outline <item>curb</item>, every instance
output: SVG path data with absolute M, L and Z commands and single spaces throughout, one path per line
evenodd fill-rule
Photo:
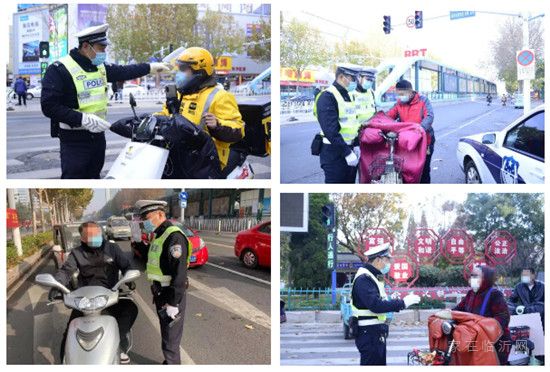
M 333 324 L 342 322 L 340 311 L 286 311 L 287 319 L 287 323 L 292 324 Z M 400 312 L 393 314 L 393 318 L 391 324 L 399 326 L 406 325 L 415 325 L 427 322 L 428 317 L 440 309 L 413 309 L 411 310 L 403 310 Z
M 44 245 L 38 252 L 26 258 L 20 263 L 14 267 L 7 270 L 7 294 L 6 298 L 8 299 L 16 292 L 26 279 L 32 275 L 44 262 L 51 258 L 52 251 L 50 249 L 51 245 Z

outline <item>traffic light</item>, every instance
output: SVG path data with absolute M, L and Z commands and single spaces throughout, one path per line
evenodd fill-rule
M 387 15 L 383 16 L 384 21 L 383 22 L 383 30 L 385 34 L 390 34 L 391 30 L 391 16 L 385 16 Z
M 50 50 L 49 43 L 48 41 L 41 41 L 39 44 L 39 54 L 40 58 L 49 58 L 50 54 Z
M 322 222 L 324 226 L 328 229 L 333 229 L 335 226 L 335 211 L 334 204 L 330 203 L 331 204 L 327 204 L 322 207 Z
M 415 28 L 418 29 L 423 28 L 423 12 L 421 11 L 415 11 Z

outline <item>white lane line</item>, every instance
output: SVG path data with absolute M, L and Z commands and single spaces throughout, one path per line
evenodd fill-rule
M 137 291 L 134 291 L 132 297 L 139 303 L 139 307 L 154 327 L 160 335 L 160 327 L 158 317 L 149 306 L 142 298 Z M 196 364 L 187 352 L 186 352 L 180 344 L 180 349 L 182 364 L 193 365 Z
M 475 118 L 450 131 L 442 135 L 436 136 L 436 139 L 441 139 L 446 137 L 451 134 L 456 132 L 461 129 L 472 124 L 478 120 L 498 110 L 500 108 L 496 108 L 492 110 L 487 112 L 486 113 Z
M 197 290 L 190 290 L 186 293 L 207 302 L 226 311 L 236 314 L 241 318 L 255 323 L 267 329 L 271 329 L 271 317 L 259 309 L 225 287 L 215 288 L 210 287 L 202 283 L 195 279 L 189 278 L 189 285 Z
M 267 285 L 269 285 L 272 283 L 269 281 L 265 280 L 246 274 L 230 269 L 220 265 L 214 264 L 210 262 L 207 262 L 206 265 L 212 266 L 217 268 L 223 270 L 227 271 L 233 274 L 241 276 Z
M 234 249 L 234 246 L 225 244 L 217 243 L 210 241 L 209 242 L 208 240 L 207 245 L 212 245 L 219 246 L 227 248 Z

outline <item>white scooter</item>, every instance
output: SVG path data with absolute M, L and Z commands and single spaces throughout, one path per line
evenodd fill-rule
M 83 312 L 84 316 L 72 320 L 68 327 L 63 364 L 76 364 L 80 365 L 93 364 L 120 364 L 120 351 L 119 346 L 120 338 L 118 324 L 115 318 L 109 315 L 101 315 L 101 311 L 117 303 L 120 298 L 128 298 L 129 294 L 120 294 L 119 289 L 122 285 L 136 280 L 140 275 L 139 270 L 128 270 L 118 283 L 111 289 L 98 286 L 87 286 L 71 291 L 59 282 L 50 274 L 38 274 L 35 279 L 36 283 L 47 287 L 59 289 L 63 294 L 63 301 L 66 307 Z
M 129 102 L 133 112 L 135 120 L 140 125 L 132 125 L 131 141 L 127 143 L 111 167 L 105 178 L 108 179 L 161 179 L 169 156 L 169 144 L 161 134 L 160 124 L 155 115 L 147 115 L 141 119 L 137 117 L 135 112 L 136 102 L 134 96 L 130 93 L 129 98 Z M 254 178 L 254 172 L 249 162 L 244 158 L 226 177 L 226 179 L 247 179 Z

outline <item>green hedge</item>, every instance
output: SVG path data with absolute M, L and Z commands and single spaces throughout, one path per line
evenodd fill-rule
M 50 230 L 49 232 L 45 232 L 34 235 L 25 236 L 21 238 L 23 251 L 23 254 L 20 258 L 17 254 L 17 250 L 12 239 L 7 242 L 7 267 L 10 268 L 16 265 L 24 259 L 32 255 L 41 249 L 45 245 L 52 240 L 52 233 Z

